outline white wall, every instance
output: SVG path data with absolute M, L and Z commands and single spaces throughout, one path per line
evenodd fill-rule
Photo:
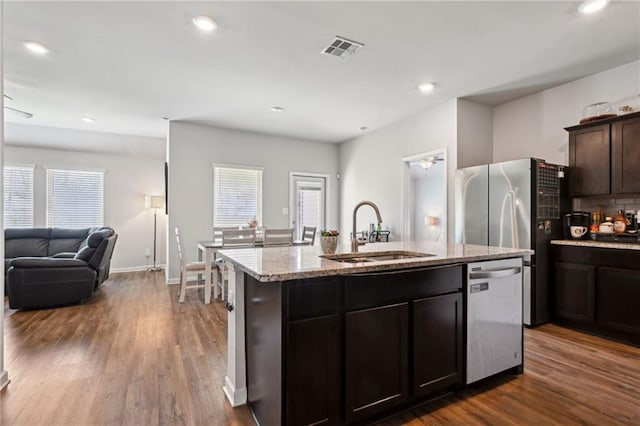
M 289 215 L 281 213 L 283 208 L 289 208 L 289 171 L 321 173 L 330 175 L 327 188 L 327 227 L 338 227 L 338 189 L 336 177 L 338 169 L 338 147 L 334 144 L 315 142 L 207 126 L 177 121 L 171 121 L 169 128 L 168 154 L 169 168 L 169 230 L 180 227 L 186 255 L 189 260 L 195 260 L 197 253 L 196 244 L 198 240 L 211 239 L 213 222 L 213 163 L 263 167 L 263 226 L 290 227 Z M 175 242 L 172 237 L 169 242 L 169 261 L 168 277 L 171 282 L 179 276 L 179 265 Z
M 164 160 L 158 157 L 158 152 L 162 155 L 165 142 L 161 139 L 157 140 L 157 147 L 150 158 L 138 156 L 47 149 L 10 145 L 14 143 L 8 136 L 5 147 L 5 164 L 30 164 L 36 166 L 34 173 L 34 226 L 41 227 L 46 226 L 46 174 L 44 166 L 50 167 L 100 169 L 105 170 L 104 191 L 104 223 L 117 231 L 118 237 L 112 260 L 112 271 L 143 269 L 153 260 L 145 258 L 144 249 L 149 248 L 153 254 L 153 211 L 144 208 L 144 194 L 160 195 L 164 194 Z M 164 264 L 166 219 L 165 214 L 158 214 L 158 235 L 157 264 Z M 87 145 L 91 145 L 91 132 L 85 135 Z M 55 133 L 58 129 L 42 128 L 49 132 Z M 105 138 L 104 133 L 96 137 Z M 126 137 L 131 141 L 136 138 Z M 20 141 L 21 146 L 26 142 Z
M 462 168 L 491 163 L 493 160 L 493 107 L 462 99 L 458 99 L 457 108 L 457 168 Z
M 448 185 L 448 223 L 449 235 L 453 235 L 453 180 L 455 175 L 457 150 L 456 131 L 456 100 L 452 99 L 432 108 L 425 110 L 406 119 L 349 141 L 340 144 L 341 202 L 341 233 L 345 242 L 351 232 L 353 207 L 360 201 L 365 200 L 373 201 L 379 206 L 383 221 L 383 229 L 391 230 L 391 240 L 397 241 L 407 239 L 404 234 L 405 166 L 402 158 L 412 155 L 446 148 Z M 375 216 L 370 208 L 364 206 L 358 213 L 358 229 L 364 229 L 369 222 L 375 222 Z
M 637 97 L 640 92 L 640 60 L 630 63 L 497 106 L 494 110 L 494 145 L 493 156 L 494 161 L 503 161 L 531 156 L 541 158 L 553 163 L 568 164 L 568 135 L 564 128 L 569 126 L 576 125 L 581 118 L 583 109 L 586 105 L 601 101 L 615 102 L 633 97 Z

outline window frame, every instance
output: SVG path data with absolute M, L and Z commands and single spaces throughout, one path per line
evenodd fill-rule
M 256 212 L 255 217 L 258 222 L 258 226 L 263 226 L 263 210 L 264 205 L 263 200 L 264 178 L 264 167 L 246 165 L 230 164 L 213 163 L 212 166 L 213 173 L 212 178 L 212 222 L 214 227 L 241 226 L 248 226 L 247 222 L 253 218 L 242 218 L 238 220 L 237 224 L 230 224 L 226 222 L 220 224 L 216 222 L 216 179 L 217 181 L 216 175 L 217 169 L 226 169 L 246 171 L 254 171 L 259 173 L 256 191 Z
M 312 180 L 323 180 L 321 203 L 322 207 L 320 214 L 321 216 L 321 222 L 320 226 L 316 231 L 316 235 L 319 235 L 322 229 L 325 229 L 330 226 L 328 223 L 331 209 L 331 174 L 323 173 L 296 171 L 289 171 L 289 222 L 291 227 L 301 232 L 304 226 L 308 226 L 308 224 L 297 224 L 297 217 L 296 192 L 296 180 L 303 180 L 307 179 Z

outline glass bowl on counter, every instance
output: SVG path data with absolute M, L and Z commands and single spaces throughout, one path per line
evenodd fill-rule
M 617 115 L 614 104 L 606 101 L 602 101 L 588 105 L 583 109 L 582 119 L 578 123 L 583 124 L 591 122 L 608 118 L 616 117 Z

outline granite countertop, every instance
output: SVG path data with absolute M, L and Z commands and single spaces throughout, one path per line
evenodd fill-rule
M 434 256 L 396 260 L 356 263 L 344 263 L 318 257 L 322 254 L 320 246 L 279 247 L 219 250 L 218 254 L 227 261 L 233 263 L 236 268 L 245 272 L 260 281 L 267 282 L 351 274 L 443 265 L 517 257 L 533 254 L 533 250 L 490 247 L 473 245 L 445 244 L 430 242 L 391 242 L 367 244 L 359 248 L 359 253 L 397 251 L 408 251 L 433 254 Z M 336 254 L 348 253 L 351 248 L 346 245 L 339 245 Z
M 629 243 L 615 242 L 611 242 L 588 240 L 552 240 L 550 244 L 557 245 L 574 246 L 587 247 L 602 248 L 615 249 L 636 250 L 640 250 L 640 244 Z

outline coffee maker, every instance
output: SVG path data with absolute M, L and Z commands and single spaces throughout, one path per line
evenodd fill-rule
M 577 211 L 565 215 L 564 222 L 564 230 L 565 238 L 568 239 L 578 240 L 589 239 L 590 215 L 588 212 L 583 212 Z

